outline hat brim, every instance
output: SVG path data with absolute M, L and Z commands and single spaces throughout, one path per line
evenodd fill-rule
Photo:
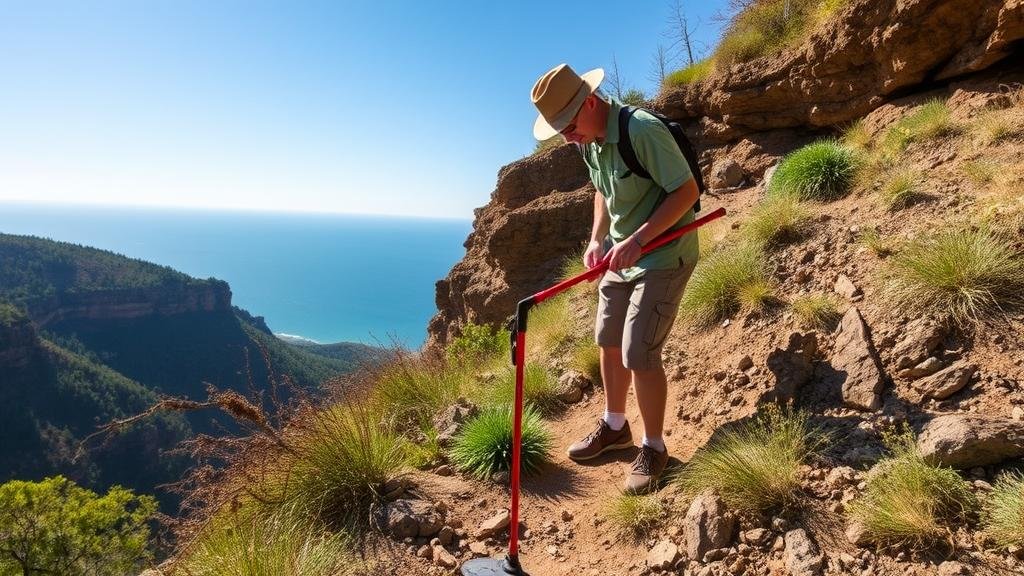
M 535 122 L 533 130 L 534 137 L 541 141 L 549 139 L 558 134 L 568 126 L 579 110 L 587 96 L 595 91 L 603 80 L 605 74 L 603 69 L 598 68 L 580 75 L 583 84 L 573 99 L 558 116 L 549 122 L 543 115 L 539 114 Z

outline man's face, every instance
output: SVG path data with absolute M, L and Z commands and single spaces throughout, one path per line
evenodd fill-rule
M 584 101 L 576 115 L 570 123 L 561 133 L 568 143 L 588 144 L 593 142 L 602 135 L 607 119 L 597 118 L 596 110 L 597 106 L 597 97 L 591 93 Z

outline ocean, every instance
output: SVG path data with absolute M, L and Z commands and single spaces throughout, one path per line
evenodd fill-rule
M 326 343 L 345 341 L 419 348 L 425 340 L 427 323 L 435 312 L 435 282 L 443 278 L 464 253 L 463 243 L 471 229 L 471 221 L 367 216 L 46 205 L 0 203 L 0 232 L 44 237 L 103 249 L 167 266 L 198 278 L 219 278 L 230 283 L 234 304 L 264 318 L 272 331 Z

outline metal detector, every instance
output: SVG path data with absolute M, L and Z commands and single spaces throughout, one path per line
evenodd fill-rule
M 511 335 L 511 350 L 512 362 L 516 367 L 514 426 L 511 471 L 511 496 L 508 552 L 504 558 L 476 558 L 468 561 L 461 566 L 461 576 L 529 576 L 521 567 L 518 556 L 518 545 L 521 430 L 523 406 L 523 391 L 527 319 L 530 308 L 581 282 L 595 279 L 608 269 L 607 256 L 600 264 L 576 276 L 519 301 L 514 322 L 515 330 Z M 725 208 L 719 208 L 706 215 L 677 229 L 667 231 L 643 247 L 641 254 L 645 254 L 681 237 L 699 227 L 725 215 Z

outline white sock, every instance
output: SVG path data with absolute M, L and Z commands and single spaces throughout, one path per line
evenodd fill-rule
M 662 437 L 653 438 L 649 438 L 645 435 L 643 438 L 643 444 L 656 450 L 660 452 L 665 452 L 666 448 Z
M 626 422 L 626 417 L 625 413 L 613 413 L 606 410 L 603 419 L 609 426 L 613 430 L 617 431 L 622 429 Z

